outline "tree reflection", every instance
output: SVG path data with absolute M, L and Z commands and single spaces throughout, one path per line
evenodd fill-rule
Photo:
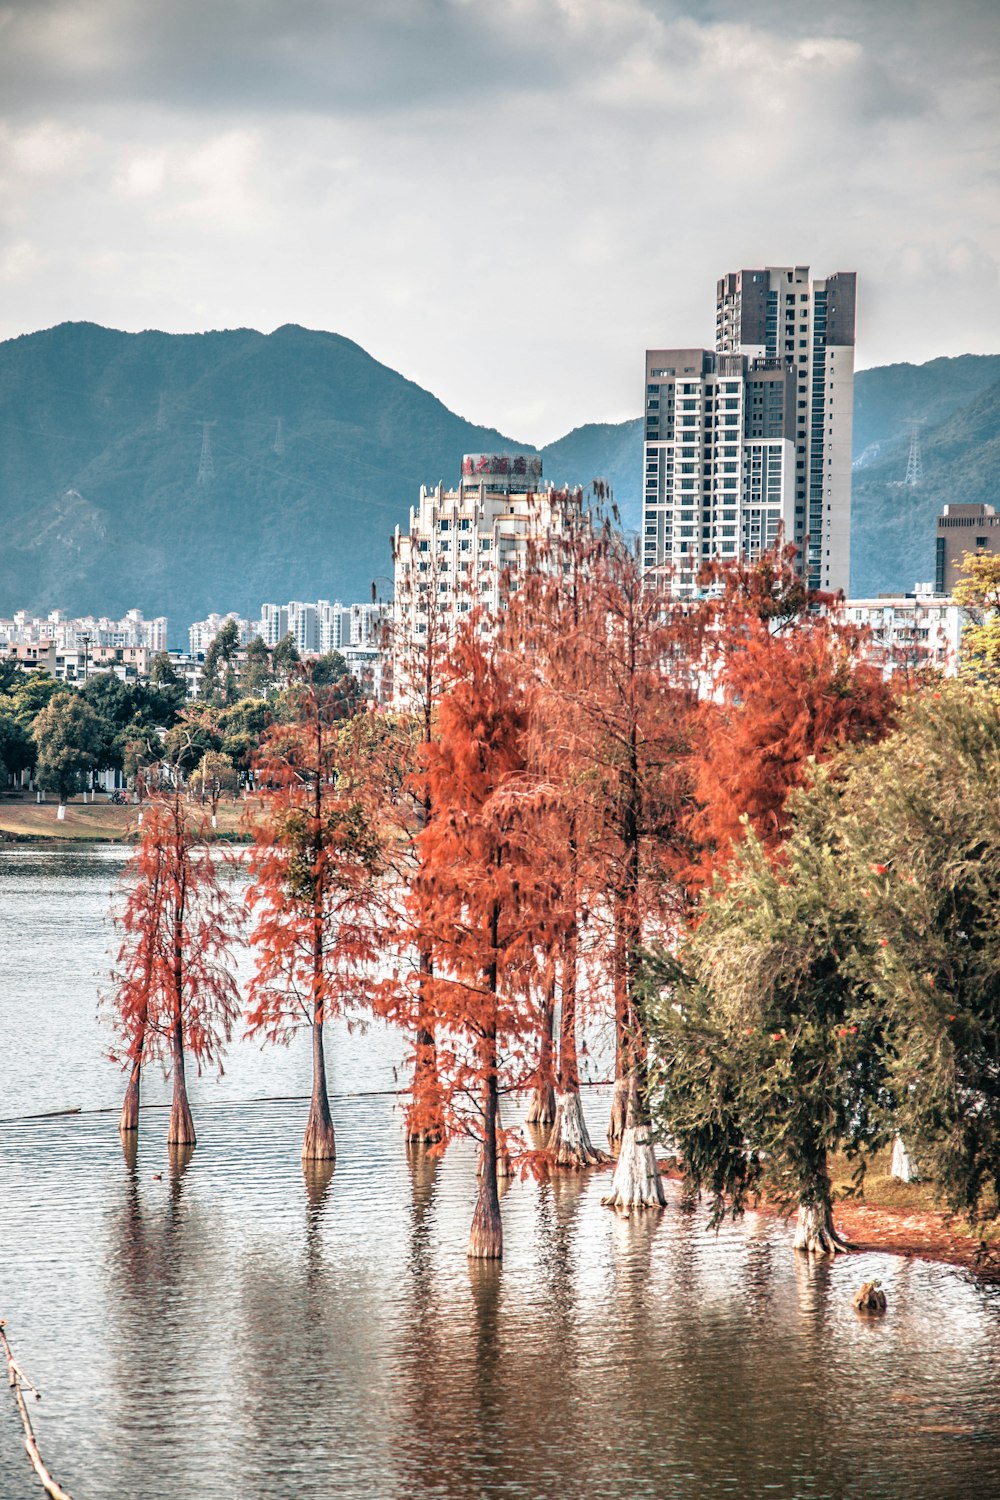
M 110 1379 L 104 1393 L 112 1408 L 117 1440 L 113 1455 L 107 1455 L 107 1466 L 120 1488 L 114 1492 L 133 1494 L 168 1492 L 189 1482 L 186 1475 L 194 1459 L 176 1439 L 177 1429 L 199 1416 L 198 1378 L 191 1367 L 190 1350 L 200 1342 L 200 1329 L 182 1334 L 200 1274 L 200 1233 L 189 1236 L 184 1181 L 194 1147 L 169 1147 L 165 1174 L 141 1171 L 142 1153 L 135 1132 L 121 1138 L 125 1172 L 122 1194 L 112 1216 L 112 1238 L 106 1304 L 110 1335 Z M 111 1492 L 111 1473 L 102 1472 L 102 1481 Z
M 306 1210 L 304 1247 L 307 1289 L 312 1296 L 322 1289 L 323 1277 L 322 1245 L 325 1210 L 335 1169 L 335 1161 L 331 1159 L 311 1159 L 302 1158 L 302 1166 L 306 1195 Z

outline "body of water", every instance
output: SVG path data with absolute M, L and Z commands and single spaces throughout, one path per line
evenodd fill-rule
M 871 1254 L 812 1264 L 790 1252 L 788 1226 L 762 1215 L 708 1234 L 702 1211 L 684 1211 L 672 1186 L 665 1214 L 620 1220 L 599 1204 L 608 1179 L 602 1174 L 513 1183 L 503 1197 L 506 1255 L 502 1267 L 468 1264 L 464 1247 L 475 1194 L 473 1150 L 458 1145 L 440 1162 L 406 1150 L 396 1089 L 403 1044 L 389 1032 L 332 1029 L 330 1059 L 339 1155 L 335 1171 L 304 1174 L 298 1157 L 310 1071 L 306 1039 L 286 1050 L 234 1045 L 224 1078 L 191 1082 L 199 1144 L 186 1161 L 167 1154 L 165 1109 L 145 1109 L 134 1160 L 124 1158 L 115 1125 L 122 1083 L 95 1012 L 110 943 L 107 902 L 122 859 L 116 849 L 0 849 L 0 1308 L 19 1359 L 45 1395 L 35 1412 L 42 1453 L 75 1500 L 291 1500 L 301 1497 L 478 1498 L 854 1497 L 858 1500 L 975 1500 L 1000 1494 L 1000 1292 L 954 1267 Z M 34 1493 L 13 1403 L 0 1389 L 0 1500 L 24 1500 Z M 885 1319 L 860 1319 L 850 1303 L 857 1284 L 877 1276 L 890 1298 Z M 608 1098 L 600 1088 L 586 1091 L 592 1130 L 602 1134 Z M 165 1101 L 166 1085 L 149 1081 L 148 1100 Z M 24 1118 L 76 1107 L 80 1115 Z

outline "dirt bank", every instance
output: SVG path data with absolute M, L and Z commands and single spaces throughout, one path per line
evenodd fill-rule
M 135 827 L 139 810 L 136 806 L 116 806 L 103 801 L 92 803 L 75 800 L 66 804 L 64 820 L 58 820 L 58 805 L 54 800 L 39 804 L 33 800 L 1 799 L 0 804 L 0 843 L 27 843 L 57 841 L 86 842 L 125 842 Z M 228 802 L 220 804 L 218 812 L 219 836 L 228 839 L 239 835 L 244 804 Z M 192 804 L 192 813 L 199 810 L 197 804 Z

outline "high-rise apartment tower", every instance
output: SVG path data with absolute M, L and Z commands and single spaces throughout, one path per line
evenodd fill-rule
M 751 358 L 790 360 L 795 371 L 795 518 L 788 536 L 803 546 L 806 577 L 810 587 L 848 591 L 850 561 L 851 455 L 856 298 L 856 272 L 837 273 L 823 280 L 811 280 L 808 266 L 742 270 L 723 277 L 717 284 L 716 347 L 720 353 L 740 352 Z
M 811 587 L 848 591 L 850 552 L 851 448 L 856 275 L 842 272 L 823 281 L 811 281 L 808 267 L 772 267 L 729 274 L 717 283 L 716 349 L 649 349 L 646 354 L 643 553 L 646 566 L 668 565 L 678 593 L 695 592 L 698 567 L 712 557 L 756 557 L 781 535 L 800 545 L 803 568 Z

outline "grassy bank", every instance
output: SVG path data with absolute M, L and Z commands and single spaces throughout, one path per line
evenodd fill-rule
M 66 803 L 64 820 L 59 820 L 57 802 L 51 801 L 39 804 L 32 800 L 0 799 L 0 842 L 44 842 L 52 840 L 79 842 L 126 842 L 136 825 L 139 808 L 135 806 L 117 806 L 102 802 L 84 804 L 80 799 Z M 232 838 L 240 835 L 244 803 L 224 802 L 218 808 L 218 837 Z M 201 810 L 193 803 L 192 815 Z

